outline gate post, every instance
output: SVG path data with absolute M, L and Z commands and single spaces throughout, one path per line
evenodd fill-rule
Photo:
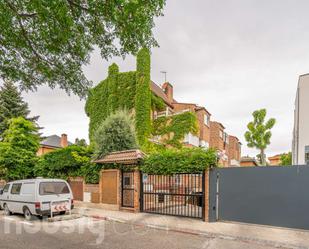
M 205 222 L 209 222 L 209 169 L 208 169 L 204 171 L 204 200 L 203 217 Z
M 141 207 L 140 203 L 141 189 L 141 172 L 138 170 L 134 170 L 134 212 L 140 212 L 140 207 Z

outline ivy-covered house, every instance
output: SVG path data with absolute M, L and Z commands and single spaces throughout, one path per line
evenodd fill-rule
M 181 103 L 174 99 L 173 88 L 172 84 L 166 82 L 161 86 L 151 81 L 150 72 L 150 52 L 146 49 L 142 49 L 137 56 L 136 71 L 124 72 L 120 72 L 117 65 L 113 64 L 109 67 L 108 76 L 105 80 L 101 81 L 97 86 L 90 90 L 85 109 L 87 114 L 90 119 L 89 133 L 90 141 L 93 141 L 94 132 L 107 116 L 119 109 L 129 109 L 135 118 L 135 125 L 138 141 L 141 147 L 146 146 L 150 143 L 161 144 L 168 146 L 179 148 L 183 146 L 192 147 L 202 147 L 207 148 L 212 147 L 221 150 L 218 146 L 212 146 L 211 141 L 211 133 L 214 137 L 215 132 L 211 132 L 211 114 L 205 107 L 199 106 L 193 103 Z M 232 157 L 227 160 L 220 163 L 227 166 L 232 161 Z M 216 134 L 220 140 L 220 133 Z

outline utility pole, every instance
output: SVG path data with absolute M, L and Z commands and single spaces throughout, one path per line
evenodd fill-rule
M 163 74 L 164 74 L 165 79 L 164 83 L 167 82 L 167 71 L 159 71 Z

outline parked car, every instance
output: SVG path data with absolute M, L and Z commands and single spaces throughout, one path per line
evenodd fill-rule
M 4 209 L 5 215 L 11 215 L 12 213 L 23 214 L 26 220 L 31 220 L 33 216 L 47 216 L 55 214 L 64 214 L 68 211 L 74 208 L 73 196 L 72 191 L 69 185 L 66 181 L 58 179 L 50 179 L 36 178 L 38 179 L 22 180 L 7 183 L 1 191 L 0 189 L 0 207 Z

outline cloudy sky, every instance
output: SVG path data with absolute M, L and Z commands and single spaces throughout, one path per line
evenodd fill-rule
M 267 108 L 269 116 L 277 118 L 277 123 L 273 131 L 272 143 L 267 152 L 268 156 L 290 150 L 291 144 L 293 124 L 293 111 L 298 75 L 309 72 L 309 0 L 168 0 L 164 12 L 165 16 L 156 20 L 155 36 L 161 47 L 152 50 L 152 66 L 151 77 L 158 85 L 164 81 L 164 76 L 159 72 L 163 70 L 168 71 L 167 78 L 174 86 L 174 96 L 179 101 L 196 103 L 206 107 L 212 115 L 212 119 L 222 122 L 226 127 L 228 133 L 238 136 L 243 143 L 243 155 L 256 155 L 257 151 L 247 148 L 243 136 L 253 111 L 260 108 Z M 29 103 L 33 115 L 40 115 L 39 124 L 44 127 L 44 135 L 67 133 L 72 142 L 76 137 L 83 138 L 88 138 L 88 119 L 84 112 L 84 101 L 80 101 L 78 97 L 68 96 L 62 91 L 41 87 L 36 93 L 24 93 L 25 100 Z M 124 61 L 120 58 L 114 58 L 109 61 L 103 61 L 97 51 L 92 55 L 91 64 L 85 67 L 85 74 L 96 84 L 107 76 L 107 67 L 113 62 L 119 63 L 120 71 L 135 70 L 135 59 L 129 55 Z

